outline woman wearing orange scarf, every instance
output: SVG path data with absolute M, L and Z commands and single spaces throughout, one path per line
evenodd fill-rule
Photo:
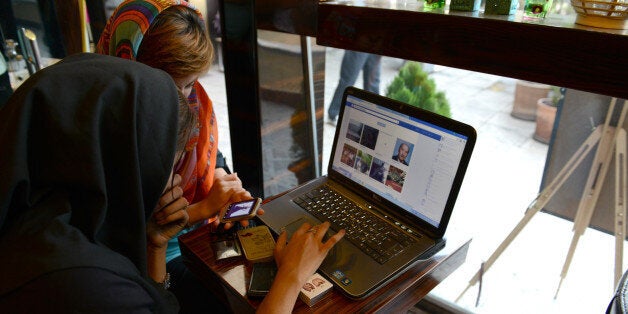
M 97 52 L 140 62 L 165 71 L 171 76 L 179 89 L 187 96 L 190 107 L 197 116 L 199 123 L 192 133 L 187 143 L 184 156 L 175 166 L 175 172 L 182 177 L 183 195 L 191 205 L 187 208 L 190 226 L 213 218 L 210 214 L 230 203 L 251 198 L 250 194 L 242 188 L 242 183 L 236 174 L 230 174 L 222 168 L 216 168 L 218 153 L 218 128 L 211 101 L 197 79 L 208 71 L 212 61 L 214 52 L 201 15 L 193 6 L 185 1 L 175 0 L 127 0 L 119 5 L 113 13 L 104 30 L 98 43 Z M 177 271 L 170 268 L 179 268 L 186 272 L 181 260 L 176 236 L 169 242 L 167 255 L 168 267 L 174 278 Z

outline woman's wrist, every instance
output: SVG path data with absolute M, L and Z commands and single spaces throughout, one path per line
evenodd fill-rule
M 149 240 L 147 244 L 147 253 L 150 254 L 154 255 L 163 254 L 165 255 L 167 251 L 168 242 L 162 243 L 153 243 L 153 242 Z
M 189 219 L 188 222 L 188 226 L 192 226 L 200 222 L 216 216 L 218 212 L 210 207 L 210 203 L 208 199 L 201 200 L 202 201 L 189 205 L 187 209 Z
M 274 280 L 270 290 L 258 308 L 257 314 L 274 313 L 290 313 L 294 307 L 302 284 L 300 281 L 298 273 L 291 269 L 288 270 L 280 268 Z
M 166 270 L 166 248 L 156 247 L 149 244 L 147 246 L 147 265 L 148 275 L 157 283 L 163 283 L 167 275 Z
M 162 285 L 163 288 L 167 290 L 169 289 L 171 284 L 170 279 L 170 275 L 167 271 L 161 281 L 157 281 L 158 284 Z
M 282 267 L 284 268 L 279 269 L 275 278 L 280 279 L 276 282 L 281 282 L 283 287 L 287 289 L 296 288 L 298 291 L 304 283 L 306 280 L 301 281 L 300 274 L 294 268 L 287 269 L 287 267 Z

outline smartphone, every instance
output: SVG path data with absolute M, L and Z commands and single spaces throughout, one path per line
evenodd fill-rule
M 242 220 L 249 219 L 254 217 L 261 204 L 262 200 L 261 198 L 257 198 L 249 200 L 233 203 L 231 204 L 219 214 L 219 218 L 220 222 L 229 222 Z
M 277 271 L 277 267 L 274 261 L 270 262 L 254 263 L 250 281 L 247 293 L 248 296 L 253 297 L 262 297 L 266 295 L 269 291 Z

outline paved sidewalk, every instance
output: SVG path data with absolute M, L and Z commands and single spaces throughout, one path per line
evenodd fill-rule
M 435 65 L 430 76 L 435 80 L 437 88 L 445 92 L 452 107 L 453 118 L 471 124 L 478 132 L 478 140 L 448 230 L 448 234 L 464 235 L 473 238 L 466 263 L 434 290 L 433 295 L 453 302 L 467 285 L 468 281 L 520 220 L 528 206 L 538 193 L 548 147 L 532 138 L 535 122 L 516 119 L 510 116 L 516 80 L 508 78 L 444 67 Z M 557 298 L 553 299 L 572 234 L 572 222 L 539 212 L 485 275 L 480 302 L 475 306 L 479 286 L 471 287 L 457 304 L 470 311 L 481 313 L 599 313 L 605 310 L 614 290 L 613 281 L 614 238 L 590 228 L 581 239 L 568 275 Z M 213 69 L 201 81 L 214 101 L 220 126 L 220 149 L 230 157 L 227 113 L 223 73 Z M 338 80 L 342 50 L 328 48 L 326 66 L 325 107 L 329 104 Z M 383 57 L 381 95 L 396 74 L 403 60 Z M 328 161 L 335 127 L 325 122 L 323 160 L 324 172 Z M 362 88 L 361 77 L 355 85 Z

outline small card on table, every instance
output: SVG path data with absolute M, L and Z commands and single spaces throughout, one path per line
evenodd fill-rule
M 246 259 L 254 263 L 268 261 L 272 261 L 275 247 L 275 241 L 268 227 L 264 225 L 247 228 L 237 231 L 237 234 Z
M 333 284 L 317 273 L 314 273 L 308 280 L 301 289 L 299 296 L 301 300 L 305 302 L 308 306 L 312 306 L 326 295 L 332 288 Z

